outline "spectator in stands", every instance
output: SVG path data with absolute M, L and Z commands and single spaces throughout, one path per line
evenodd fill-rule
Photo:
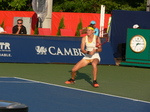
M 13 34 L 27 34 L 26 28 L 23 24 L 23 20 L 22 19 L 18 19 L 17 21 L 17 25 L 14 26 L 12 30 Z
M 4 29 L 0 26 L 0 34 L 5 33 Z
M 99 36 L 100 31 L 97 27 L 96 29 L 96 22 L 95 21 L 91 21 L 89 27 L 93 27 L 95 32 L 94 31 L 94 35 Z

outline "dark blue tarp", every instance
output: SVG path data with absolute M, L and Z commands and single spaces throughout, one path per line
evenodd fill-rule
M 112 17 L 111 30 L 111 34 L 110 41 L 112 46 L 114 57 L 119 57 L 120 55 L 118 48 L 118 44 L 119 45 L 123 43 L 126 43 L 127 31 L 128 28 L 132 28 L 134 24 L 137 24 L 141 27 L 139 28 L 146 29 L 150 29 L 150 12 L 142 11 L 129 11 L 117 10 L 113 10 L 112 13 Z
M 7 62 L 26 63 L 76 63 L 80 60 L 81 60 L 84 55 L 80 50 L 81 37 L 65 37 L 47 36 L 19 35 L 15 35 L 1 34 L 0 37 L 0 62 Z M 110 44 L 108 41 L 107 43 L 103 45 L 103 51 L 100 53 L 101 57 L 101 63 L 99 64 L 115 64 L 115 61 L 112 53 L 112 49 Z

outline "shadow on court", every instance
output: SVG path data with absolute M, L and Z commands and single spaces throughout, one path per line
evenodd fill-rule
M 82 80 L 83 79 L 91 85 L 92 85 L 92 78 L 88 75 L 86 73 L 82 73 L 78 71 L 77 70 L 76 79 L 77 80 Z M 72 72 L 70 71 L 69 71 L 70 73 Z

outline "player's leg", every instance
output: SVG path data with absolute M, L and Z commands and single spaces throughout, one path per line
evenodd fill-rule
M 71 75 L 71 79 L 70 79 L 64 83 L 69 84 L 75 83 L 76 72 L 81 68 L 84 67 L 89 64 L 89 61 L 88 61 L 84 59 L 80 60 L 72 69 Z
M 80 68 L 84 67 L 89 64 L 89 61 L 88 61 L 84 59 L 80 60 L 72 69 L 72 73 L 71 76 L 72 74 L 72 79 L 75 79 L 76 74 L 76 70 L 77 72 Z
M 94 87 L 98 87 L 99 85 L 97 82 L 97 77 L 98 69 L 97 64 L 98 66 L 99 60 L 98 59 L 94 59 L 92 62 L 93 71 L 92 69 L 93 77 L 93 85 Z

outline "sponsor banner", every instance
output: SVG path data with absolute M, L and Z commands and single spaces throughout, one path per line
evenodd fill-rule
M 52 36 L 48 37 L 38 36 L 18 35 L 11 35 L 4 34 L 0 35 L 0 62 L 7 62 L 26 63 L 76 63 L 83 58 L 84 54 L 80 51 L 80 46 L 81 38 L 79 37 L 56 37 Z M 110 58 L 110 54 L 108 50 L 108 45 L 106 44 L 108 54 L 109 54 L 107 61 L 103 62 L 103 59 L 102 59 L 101 64 L 115 64 L 114 59 Z M 101 57 L 101 59 L 105 53 L 104 53 L 99 54 L 102 55 Z
M 12 57 L 11 54 L 10 43 L 8 42 L 0 42 L 0 57 Z

